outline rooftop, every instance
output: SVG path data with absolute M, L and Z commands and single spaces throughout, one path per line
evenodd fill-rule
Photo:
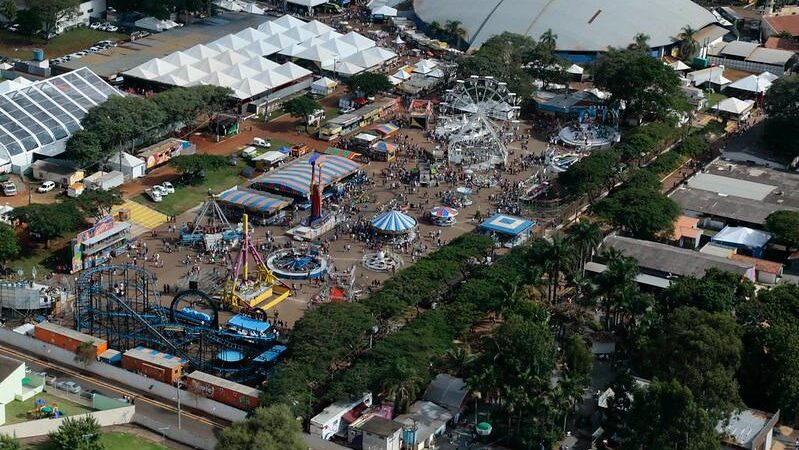
M 35 325 L 38 328 L 70 338 L 80 342 L 102 343 L 106 342 L 105 340 L 65 327 L 49 322 L 42 322 Z
M 793 36 L 799 36 L 799 16 L 789 15 L 784 16 L 768 16 L 763 18 L 763 19 L 774 31 L 776 35 L 784 31 L 789 33 Z
M 214 385 L 248 396 L 258 398 L 261 392 L 258 389 L 240 384 L 229 380 L 218 377 L 196 370 L 187 376 L 188 379 L 195 380 Z
M 20 361 L 10 358 L 4 356 L 0 356 L 0 381 L 4 380 L 22 365 L 24 365 L 24 363 Z
M 423 396 L 424 400 L 433 402 L 454 412 L 459 411 L 468 392 L 466 385 L 463 379 L 452 376 L 448 374 L 438 374 L 434 380 L 430 383 Z
M 694 239 L 701 235 L 702 231 L 696 227 L 698 226 L 699 219 L 682 215 L 674 222 L 674 228 L 672 232 L 671 239 L 676 241 L 684 237 L 686 237 Z
M 383 437 L 389 437 L 400 431 L 403 427 L 400 423 L 377 416 L 373 416 L 360 426 L 361 431 Z
M 754 265 L 757 271 L 773 274 L 780 274 L 784 265 L 780 263 L 738 254 L 732 254 L 730 257 L 732 260 Z
M 727 444 L 731 444 L 737 448 L 752 449 L 755 439 L 764 432 L 770 432 L 779 416 L 778 414 L 770 414 L 765 412 L 752 409 L 747 409 L 736 413 L 730 417 L 727 423 L 721 422 L 716 427 L 717 432 L 723 435 L 722 442 Z
M 180 366 L 184 366 L 188 361 L 185 359 L 141 346 L 125 351 L 122 357 L 128 357 L 144 361 L 157 366 L 171 369 Z
M 791 39 L 786 38 L 782 38 L 775 36 L 770 36 L 764 45 L 765 48 L 786 50 L 795 52 L 799 52 L 799 43 Z

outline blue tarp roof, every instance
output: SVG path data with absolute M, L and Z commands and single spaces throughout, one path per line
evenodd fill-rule
M 291 203 L 286 199 L 270 195 L 265 193 L 255 192 L 251 190 L 241 190 L 233 189 L 222 193 L 217 197 L 223 202 L 236 205 L 241 206 L 249 210 L 265 213 L 269 213 L 280 210 Z
M 312 166 L 309 159 L 316 153 L 312 152 L 276 170 L 271 171 L 255 179 L 254 183 L 259 184 L 267 189 L 287 194 L 306 197 L 310 195 L 311 174 Z M 317 169 L 321 163 L 322 179 L 324 186 L 338 181 L 354 173 L 362 167 L 361 163 L 343 157 L 332 155 L 320 155 L 316 161 Z
M 228 321 L 228 325 L 231 326 L 242 329 L 254 331 L 262 333 L 267 331 L 272 327 L 269 323 L 250 318 L 240 315 L 236 315 Z
M 496 214 L 479 225 L 480 229 L 496 232 L 502 234 L 513 236 L 518 236 L 535 225 L 535 222 L 518 217 L 501 214 Z

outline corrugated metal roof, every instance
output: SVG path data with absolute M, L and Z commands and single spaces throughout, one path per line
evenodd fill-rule
M 604 51 L 609 47 L 625 47 L 632 42 L 635 35 L 640 32 L 650 35 L 650 45 L 657 47 L 669 45 L 677 41 L 677 36 L 686 24 L 697 30 L 716 22 L 715 17 L 708 11 L 689 0 L 576 0 L 414 0 L 415 13 L 426 23 L 437 21 L 442 24 L 449 20 L 459 20 L 466 31 L 471 47 L 476 48 L 493 36 L 506 31 L 528 35 L 537 38 L 550 28 L 558 36 L 557 49 L 563 51 Z

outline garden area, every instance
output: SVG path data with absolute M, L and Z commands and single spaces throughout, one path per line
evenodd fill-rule
M 28 415 L 28 411 L 32 411 L 36 406 L 35 402 L 40 399 L 45 401 L 47 406 L 55 406 L 68 417 L 92 412 L 92 409 L 86 406 L 57 397 L 46 392 L 42 392 L 25 401 L 13 401 L 5 405 L 6 425 L 20 423 L 37 419 Z
M 55 58 L 79 51 L 89 47 L 101 40 L 110 40 L 115 41 L 129 38 L 125 34 L 106 32 L 82 27 L 67 31 L 49 41 L 36 37 L 30 37 L 4 30 L 0 30 L 0 55 L 12 58 L 30 59 L 33 49 L 40 48 L 44 50 L 46 58 Z

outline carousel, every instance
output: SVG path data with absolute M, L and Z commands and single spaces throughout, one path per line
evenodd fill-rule
M 293 249 L 283 249 L 270 254 L 266 262 L 267 267 L 279 278 L 284 279 L 303 280 L 319 278 L 325 275 L 328 269 L 327 261 L 317 251 Z
M 371 271 L 389 273 L 398 270 L 403 264 L 403 259 L 398 255 L 394 253 L 382 250 L 374 253 L 365 254 L 362 259 L 362 263 L 363 267 Z
M 378 214 L 371 220 L 371 225 L 384 242 L 396 244 L 414 241 L 416 237 L 417 220 L 397 210 L 390 210 L 385 212 Z
M 565 145 L 586 150 L 607 147 L 619 142 L 621 135 L 618 129 L 618 120 L 619 114 L 617 110 L 604 107 L 597 107 L 593 106 L 585 110 L 580 111 L 577 123 L 568 125 L 560 130 L 558 137 Z
M 442 227 L 453 226 L 456 222 L 456 216 L 458 215 L 458 211 L 456 209 L 449 207 L 435 207 L 429 212 L 430 220 L 434 225 Z

